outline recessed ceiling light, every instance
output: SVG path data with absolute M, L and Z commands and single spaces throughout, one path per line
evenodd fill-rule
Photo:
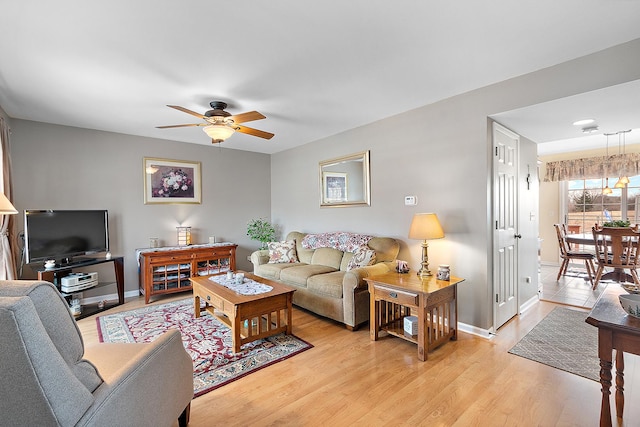
M 573 125 L 578 126 L 580 126 L 590 124 L 595 122 L 595 119 L 583 119 L 574 122 Z

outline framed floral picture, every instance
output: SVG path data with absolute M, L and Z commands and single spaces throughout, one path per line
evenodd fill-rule
M 143 161 L 144 183 L 144 204 L 201 204 L 201 163 L 187 161 L 145 157 Z

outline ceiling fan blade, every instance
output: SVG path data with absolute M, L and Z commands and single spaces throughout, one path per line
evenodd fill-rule
M 185 124 L 175 125 L 159 126 L 155 127 L 161 129 L 170 128 L 184 127 L 201 126 L 205 126 L 209 124 L 210 123 L 201 123 L 199 124 Z
M 259 130 L 244 126 L 239 125 L 233 127 L 239 132 L 266 139 L 271 139 L 274 135 L 275 134 Z
M 173 108 L 178 110 L 192 115 L 199 118 L 204 119 L 205 119 L 205 116 L 201 114 L 185 108 L 183 107 L 172 105 L 167 105 L 168 107 Z
M 241 123 L 258 120 L 263 119 L 267 118 L 266 117 L 260 113 L 256 111 L 250 111 L 252 112 L 248 112 L 235 115 L 231 115 L 229 118 L 233 120 L 236 123 Z

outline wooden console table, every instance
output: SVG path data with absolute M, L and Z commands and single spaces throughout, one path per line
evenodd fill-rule
M 221 273 L 230 270 L 236 270 L 236 251 L 237 245 L 232 243 L 222 243 L 220 244 L 209 244 L 175 247 L 140 249 L 137 253 L 139 264 L 139 290 L 145 297 L 145 303 L 149 304 L 150 298 L 154 295 L 160 295 L 193 290 L 190 277 L 195 277 Z
M 609 285 L 597 301 L 586 320 L 586 322 L 598 328 L 598 355 L 600 359 L 600 380 L 602 387 L 602 395 L 600 421 L 600 426 L 612 426 L 610 403 L 610 390 L 612 383 L 612 355 L 614 348 L 616 351 L 616 392 L 615 396 L 616 408 L 616 414 L 619 420 L 623 418 L 624 402 L 624 352 L 640 355 L 640 319 L 634 317 L 627 314 L 620 305 L 618 295 L 626 293 L 620 286 Z
M 425 361 L 430 350 L 448 341 L 457 339 L 457 284 L 465 280 L 451 276 L 450 281 L 437 280 L 435 276 L 421 278 L 414 273 L 403 274 L 392 272 L 363 279 L 368 282 L 370 297 L 370 332 L 371 340 L 376 341 L 380 331 L 385 331 L 389 334 L 418 344 L 418 360 Z M 404 331 L 404 318 L 413 313 L 418 319 L 418 335 L 410 335 Z

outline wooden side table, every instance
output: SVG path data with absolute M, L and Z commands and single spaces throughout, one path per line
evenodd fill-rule
M 451 277 L 449 281 L 436 280 L 436 276 L 421 278 L 414 273 L 402 274 L 393 272 L 366 278 L 370 294 L 370 335 L 372 341 L 377 341 L 380 331 L 385 331 L 389 334 L 416 343 L 418 347 L 418 358 L 422 361 L 426 361 L 428 352 L 448 341 L 457 339 L 457 284 L 465 280 L 457 277 Z M 412 314 L 418 318 L 418 335 L 410 335 L 404 331 L 404 318 Z
M 626 292 L 619 286 L 609 285 L 597 301 L 586 320 L 586 322 L 598 328 L 598 355 L 600 359 L 600 379 L 602 395 L 600 419 L 600 426 L 612 426 L 610 403 L 610 390 L 612 383 L 613 350 L 616 349 L 616 371 L 615 392 L 616 413 L 618 420 L 622 420 L 624 407 L 624 352 L 640 355 L 640 319 L 628 315 L 620 305 L 618 295 Z

